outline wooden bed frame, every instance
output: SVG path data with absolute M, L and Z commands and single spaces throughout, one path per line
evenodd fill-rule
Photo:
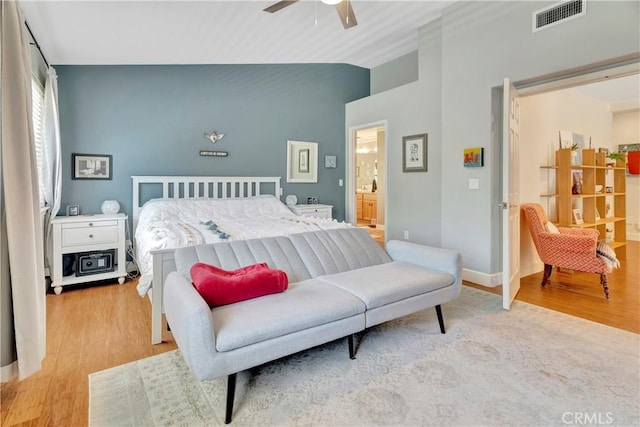
M 280 185 L 281 177 L 217 177 L 195 176 L 132 176 L 133 184 L 133 223 L 134 237 L 142 204 L 152 198 L 188 199 L 207 198 L 213 198 L 218 199 L 251 197 L 263 194 L 272 194 L 281 199 L 282 191 Z M 152 323 L 151 338 L 152 344 L 162 343 L 163 284 L 166 277 L 171 271 L 175 271 L 174 252 L 175 248 L 161 250 L 152 251 L 153 267 L 152 288 L 149 292 L 152 305 Z M 145 188 L 152 190 L 150 197 L 140 197 Z M 157 190 L 161 187 L 161 193 Z

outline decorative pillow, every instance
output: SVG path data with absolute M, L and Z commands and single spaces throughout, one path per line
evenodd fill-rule
M 559 230 L 558 229 L 552 222 L 548 221 L 547 221 L 545 225 L 546 230 L 548 233 L 555 234 L 560 234 Z
M 194 286 L 210 307 L 225 305 L 261 296 L 282 292 L 288 288 L 288 277 L 284 271 L 268 268 L 267 263 L 255 264 L 232 271 L 224 270 L 214 266 L 202 263 L 195 263 L 190 272 Z
M 196 271 L 200 270 L 204 270 L 216 274 L 223 276 L 231 276 L 241 274 L 247 272 L 256 271 L 262 269 L 269 269 L 268 264 L 264 262 L 246 266 L 235 270 L 229 271 L 213 265 L 199 262 L 193 265 L 191 269 L 191 274 L 193 274 L 194 268 Z

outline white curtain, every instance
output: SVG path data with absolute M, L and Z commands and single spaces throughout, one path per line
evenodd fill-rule
M 50 222 L 57 214 L 60 208 L 61 194 L 61 183 L 62 179 L 61 168 L 61 148 L 59 124 L 58 95 L 57 73 L 53 67 L 48 68 L 44 91 L 43 131 L 44 143 L 42 167 L 42 180 L 44 184 L 44 199 L 49 209 L 45 217 L 44 230 L 46 254 L 51 254 L 51 231 Z M 51 267 L 50 259 L 47 266 Z
M 6 217 L 7 237 L 9 260 L 18 371 L 19 378 L 23 379 L 41 369 L 41 363 L 45 355 L 45 336 L 46 332 L 44 260 L 42 230 L 39 205 L 39 189 L 31 110 L 31 75 L 29 46 L 24 27 L 24 19 L 16 1 L 1 1 L 1 37 L 0 63 L 2 108 L 1 117 L 2 189 L 4 193 L 2 208 Z

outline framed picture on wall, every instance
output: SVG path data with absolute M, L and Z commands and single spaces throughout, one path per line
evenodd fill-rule
M 403 137 L 403 141 L 402 148 L 403 152 L 402 156 L 403 166 L 403 172 L 427 172 L 427 133 L 409 136 Z
M 112 180 L 112 155 L 86 154 L 82 154 L 72 153 L 72 179 L 77 180 L 83 179 L 94 180 Z
M 316 142 L 292 141 L 287 141 L 287 182 L 292 183 L 317 183 L 318 150 Z

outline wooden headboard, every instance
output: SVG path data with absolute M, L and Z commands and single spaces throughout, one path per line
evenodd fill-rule
M 156 197 L 180 199 L 199 198 L 214 198 L 218 199 L 231 198 L 240 198 L 256 196 L 263 194 L 272 194 L 281 199 L 282 191 L 280 185 L 281 177 L 231 177 L 209 176 L 132 176 L 133 184 L 133 229 L 136 229 L 141 206 L 149 199 L 141 199 L 141 189 L 146 186 L 152 187 L 162 185 L 162 195 Z

